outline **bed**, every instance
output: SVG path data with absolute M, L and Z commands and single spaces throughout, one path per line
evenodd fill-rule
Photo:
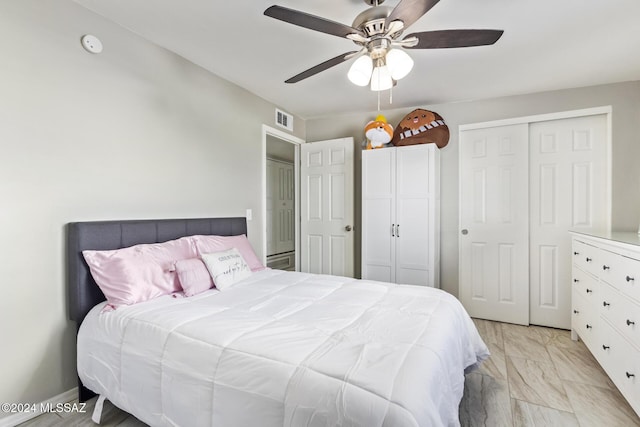
M 267 269 L 258 271 L 223 291 L 213 289 L 185 299 L 168 294 L 145 302 L 105 312 L 105 298 L 97 286 L 82 255 L 82 250 L 110 250 L 139 244 L 163 242 L 190 235 L 246 235 L 245 218 L 216 218 L 204 219 L 88 222 L 68 224 L 68 269 L 71 318 L 78 323 L 78 371 L 81 401 L 95 393 L 152 426 L 458 426 L 458 407 L 464 388 L 464 372 L 475 368 L 489 353 L 468 315 L 454 297 L 437 289 Z

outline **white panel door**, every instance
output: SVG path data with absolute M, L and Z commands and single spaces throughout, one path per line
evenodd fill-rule
M 277 216 L 274 212 L 275 202 L 275 189 L 277 185 L 277 177 L 278 173 L 276 163 L 267 158 L 266 163 L 266 219 L 267 229 L 266 236 L 267 242 L 266 244 L 267 256 L 277 253 L 276 248 L 276 242 L 274 236 L 275 235 L 274 231 L 277 226 Z
M 354 256 L 353 239 L 353 157 L 354 143 L 352 137 L 333 140 L 301 144 L 301 271 L 308 272 L 353 277 Z
M 530 323 L 558 328 L 571 329 L 571 240 L 568 230 L 585 231 L 608 228 L 607 177 L 607 120 L 605 114 L 535 123 L 530 124 L 530 201 L 531 205 L 530 220 Z
M 281 253 L 294 251 L 295 247 L 295 218 L 294 177 L 294 168 L 293 164 L 271 159 L 267 159 L 267 222 L 269 225 L 267 229 L 267 255 L 272 255 Z
M 437 233 L 435 213 L 438 209 L 432 209 L 431 203 L 437 203 L 434 167 L 437 147 L 433 144 L 409 146 L 396 150 L 396 219 L 391 222 L 396 224 L 396 266 L 395 283 L 431 286 L 435 284 L 433 259 L 437 260 L 435 238 L 429 233 Z
M 472 317 L 527 325 L 529 321 L 529 287 L 528 198 L 528 124 L 461 131 L 459 148 L 460 188 L 459 288 L 461 301 Z

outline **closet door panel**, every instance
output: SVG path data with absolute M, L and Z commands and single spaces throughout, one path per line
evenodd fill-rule
M 471 317 L 528 325 L 529 294 L 528 275 L 529 268 L 528 219 L 528 124 L 513 125 L 471 130 L 460 132 L 460 218 L 459 261 L 460 298 Z
M 589 231 L 607 228 L 606 177 L 606 115 L 591 116 L 531 123 L 529 133 L 530 179 L 530 260 L 531 266 L 530 289 L 531 296 L 530 323 L 552 327 L 569 329 L 571 324 L 571 240 L 568 230 Z
M 396 192 L 397 219 L 396 232 L 396 283 L 433 286 L 433 265 L 434 255 L 433 251 L 434 231 L 433 226 L 434 222 L 433 211 L 434 188 L 433 157 L 437 148 L 432 144 L 404 147 L 397 149 L 396 160 L 397 177 Z
M 363 155 L 362 171 L 363 175 L 362 184 L 362 266 L 361 273 L 363 279 L 395 282 L 395 271 L 394 267 L 395 257 L 395 188 L 396 182 L 395 149 L 364 150 Z

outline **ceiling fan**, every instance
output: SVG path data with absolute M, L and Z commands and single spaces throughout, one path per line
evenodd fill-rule
M 356 17 L 351 26 L 346 25 L 307 13 L 276 5 L 269 7 L 263 12 L 266 16 L 316 31 L 352 40 L 361 49 L 339 55 L 287 79 L 284 83 L 296 83 L 348 60 L 357 57 L 349 71 L 348 77 L 354 83 L 361 86 L 371 85 L 372 90 L 376 91 L 390 89 L 395 82 L 409 73 L 413 65 L 413 59 L 402 49 L 432 49 L 480 46 L 494 44 L 503 34 L 503 30 L 483 29 L 463 29 L 428 31 L 413 33 L 401 38 L 401 33 L 437 4 L 440 0 L 402 0 L 393 8 L 381 5 L 385 0 L 364 0 L 370 7 Z

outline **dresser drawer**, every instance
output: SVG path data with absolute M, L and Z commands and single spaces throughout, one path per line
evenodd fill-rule
M 617 364 L 617 359 L 623 357 L 623 349 L 618 347 L 616 342 L 614 336 L 618 334 L 608 323 L 604 321 L 600 323 L 594 344 L 590 349 L 598 361 L 608 374 L 611 376 L 613 367 Z
M 597 342 L 596 338 L 597 330 L 596 326 L 598 322 L 598 311 L 592 307 L 592 302 L 576 292 L 575 287 L 572 296 L 572 329 L 577 332 L 581 339 L 584 341 L 588 348 L 592 349 Z
M 620 275 L 622 270 L 621 259 L 620 255 L 604 250 L 600 250 L 597 260 L 594 262 L 593 267 L 597 270 L 594 274 L 598 276 L 600 280 L 606 281 L 614 287 L 619 288 L 617 279 Z
M 613 284 L 624 294 L 625 294 L 639 302 L 640 302 L 640 261 L 623 256 L 618 255 L 618 265 L 614 272 Z
M 600 254 L 602 251 L 595 247 L 574 239 L 572 247 L 572 258 L 574 264 L 583 270 L 591 274 L 597 275 L 602 267 L 600 258 Z
M 578 268 L 574 268 L 572 271 L 572 275 L 573 291 L 584 298 L 597 313 L 599 300 L 597 296 L 600 284 L 597 279 Z
M 632 346 L 622 337 L 618 334 L 612 334 L 612 349 L 615 354 L 612 365 L 603 366 L 613 381 L 627 399 L 633 408 L 637 411 L 640 409 L 640 353 L 636 348 Z
M 601 316 L 613 324 L 615 324 L 619 322 L 622 315 L 623 309 L 620 302 L 620 295 L 614 288 L 606 283 L 600 282 L 597 296 L 599 311 Z
M 615 321 L 614 325 L 630 342 L 639 347 L 640 347 L 640 307 L 634 303 L 627 299 L 621 298 L 618 305 L 620 309 L 616 309 Z

